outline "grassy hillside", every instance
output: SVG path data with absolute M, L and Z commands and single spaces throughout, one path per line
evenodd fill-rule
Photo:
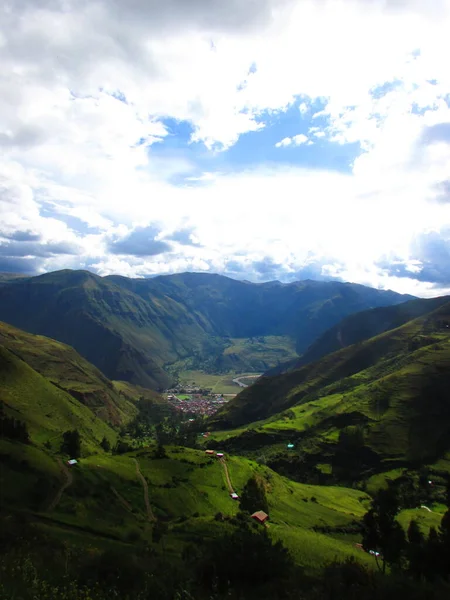
M 111 382 L 96 368 L 82 357 L 71 347 L 46 337 L 32 335 L 4 323 L 0 323 L 0 344 L 20 358 L 54 385 L 69 393 L 73 397 L 88 407 L 101 419 L 113 425 L 118 425 L 128 422 L 137 415 L 135 404 L 117 391 Z
M 34 277 L 0 283 L 0 319 L 33 333 L 45 335 L 69 344 L 111 379 L 122 380 L 157 389 L 167 387 L 171 380 L 163 366 L 190 359 L 185 368 L 206 370 L 210 372 L 239 371 L 257 371 L 289 358 L 296 352 L 302 352 L 324 331 L 349 314 L 372 307 L 396 304 L 410 298 L 388 291 L 381 291 L 353 284 L 305 281 L 288 284 L 276 282 L 265 284 L 251 284 L 216 275 L 191 273 L 145 279 L 131 279 L 113 276 L 102 278 L 87 272 L 66 270 Z M 249 338 L 263 340 L 256 343 Z
M 450 302 L 439 308 L 396 329 L 329 355 L 314 363 L 279 376 L 261 378 L 225 406 L 215 419 L 216 426 L 241 426 L 236 432 L 230 431 L 217 437 L 226 448 L 257 451 L 264 447 L 283 454 L 289 441 L 295 444 L 295 455 L 301 452 L 314 467 L 326 463 L 339 478 L 339 468 L 345 466 L 347 476 L 358 476 L 366 470 L 386 470 L 386 464 L 434 462 L 450 451 L 450 405 L 447 392 L 450 381 Z
M 151 508 L 156 518 L 167 523 L 169 528 L 164 542 L 165 552 L 178 557 L 188 544 L 213 537 L 228 524 L 214 519 L 217 513 L 232 517 L 238 512 L 238 503 L 229 498 L 222 465 L 215 459 L 206 457 L 204 452 L 176 447 L 167 447 L 167 458 L 155 459 L 153 448 L 119 456 L 103 454 L 85 458 L 71 471 L 73 480 L 53 510 L 48 509 L 61 477 L 55 458 L 43 450 L 0 441 L 0 453 L 8 456 L 8 467 L 0 474 L 5 492 L 0 495 L 0 500 L 4 508 L 18 503 L 24 509 L 28 509 L 45 528 L 51 526 L 53 535 L 64 535 L 70 542 L 71 536 L 78 537 L 78 542 L 92 546 L 101 545 L 106 537 L 112 543 L 127 543 L 145 540 L 151 544 L 152 521 L 148 520 L 142 485 L 136 471 L 136 459 L 147 482 Z M 250 476 L 256 473 L 264 482 L 270 508 L 270 534 L 276 539 L 282 539 L 292 551 L 297 562 L 314 572 L 338 554 L 343 557 L 354 556 L 371 565 L 372 558 L 354 548 L 354 534 L 343 535 L 339 538 L 317 531 L 324 525 L 340 531 L 354 528 L 366 510 L 369 496 L 359 491 L 344 488 L 309 486 L 289 481 L 267 468 L 240 457 L 228 457 L 227 464 L 233 484 L 239 492 Z M 47 481 L 46 493 L 36 494 L 37 483 Z
M 61 389 L 57 387 L 5 347 L 0 346 L 0 399 L 5 406 L 7 415 L 15 418 L 26 423 L 28 427 L 32 441 L 39 444 L 49 443 L 51 447 L 59 448 L 62 440 L 62 432 L 69 430 L 78 429 L 83 438 L 83 451 L 88 452 L 99 449 L 99 444 L 104 436 L 112 442 L 116 439 L 116 433 L 103 421 L 94 415 L 92 410 Z
M 321 335 L 306 351 L 300 358 L 291 360 L 268 371 L 265 375 L 270 376 L 297 369 L 302 366 L 316 361 L 328 354 L 379 335 L 384 332 L 395 329 L 408 322 L 432 311 L 447 303 L 450 298 L 445 296 L 431 299 L 416 299 L 397 305 L 365 310 L 347 317 Z

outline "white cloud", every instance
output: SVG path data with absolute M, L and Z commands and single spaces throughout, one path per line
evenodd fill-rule
M 117 0 L 94 2 L 20 0 L 0 8 L 2 68 L 0 76 L 0 145 L 2 150 L 0 212 L 5 244 L 15 232 L 33 232 L 46 244 L 71 243 L 81 248 L 82 257 L 64 256 L 44 257 L 33 265 L 42 270 L 77 265 L 130 275 L 189 269 L 223 271 L 229 263 L 251 278 L 253 265 L 268 257 L 280 270 L 279 277 L 294 277 L 308 266 L 321 264 L 325 275 L 430 295 L 432 282 L 419 281 L 423 261 L 415 241 L 425 232 L 440 232 L 450 221 L 450 205 L 444 192 L 450 171 L 450 147 L 442 133 L 450 122 L 449 1 L 441 0 L 430 6 L 420 1 L 280 0 L 218 2 L 172 0 L 165 3 Z M 163 161 L 152 149 L 172 137 L 163 122 L 168 117 L 193 124 L 192 140 L 204 144 L 206 159 L 233 146 L 242 134 L 264 128 L 264 114 L 280 114 L 300 98 L 298 119 L 307 119 L 314 101 L 320 98 L 324 107 L 306 136 L 295 125 L 275 147 L 299 146 L 321 138 L 320 145 L 353 143 L 362 150 L 345 175 L 337 174 L 321 164 L 312 169 L 265 165 L 240 172 L 230 172 L 225 158 L 217 174 L 204 167 L 201 174 L 193 158 L 175 153 Z M 121 237 L 156 222 L 164 235 L 183 229 L 192 230 L 198 246 L 176 246 L 169 255 L 124 258 L 108 252 L 108 242 L 115 233 Z M 379 263 L 384 256 L 414 266 L 410 278 L 391 274 Z M 185 187 L 172 185 L 175 178 L 184 177 Z M 441 137 L 429 135 L 441 126 Z
M 306 135 L 302 134 L 299 134 L 292 137 L 287 137 L 276 143 L 275 146 L 276 148 L 291 146 L 298 146 L 306 143 L 310 140 L 309 139 Z

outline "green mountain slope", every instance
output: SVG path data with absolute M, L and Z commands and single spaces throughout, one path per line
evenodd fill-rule
M 63 431 L 78 429 L 83 439 L 83 449 L 88 452 L 99 448 L 100 442 L 105 435 L 112 443 L 116 437 L 115 432 L 103 421 L 95 416 L 93 412 L 87 407 L 63 390 L 57 387 L 5 347 L 0 344 L 0 397 L 7 415 L 15 418 L 26 423 L 32 440 L 39 444 L 47 442 L 59 448 Z
M 232 525 L 229 521 L 239 511 L 239 503 L 230 498 L 226 485 L 223 466 L 217 459 L 208 457 L 201 451 L 167 446 L 167 458 L 155 459 L 153 448 L 119 456 L 104 454 L 83 458 L 72 472 L 72 482 L 53 509 L 48 510 L 61 477 L 55 459 L 48 451 L 0 440 L 0 455 L 9 456 L 7 467 L 0 475 L 0 484 L 6 484 L 5 493 L 0 495 L 0 504 L 3 509 L 19 507 L 43 524 L 51 535 L 61 535 L 70 545 L 74 541 L 94 548 L 98 545 L 137 542 L 143 542 L 156 550 L 159 544 L 152 544 L 152 522 L 149 523 L 141 481 L 136 470 L 136 460 L 147 483 L 151 511 L 155 518 L 167 524 L 168 528 L 164 543 L 165 551 L 176 563 L 186 546 L 213 538 Z M 354 548 L 354 535 L 341 535 L 339 539 L 333 537 L 333 528 L 343 531 L 354 529 L 365 512 L 369 497 L 364 492 L 344 488 L 306 485 L 290 481 L 271 470 L 245 458 L 229 456 L 227 466 L 234 488 L 240 492 L 250 476 L 255 475 L 265 484 L 270 514 L 270 527 L 267 532 L 276 539 L 282 539 L 292 551 L 297 562 L 313 572 L 338 555 L 345 557 L 353 556 L 368 564 L 374 559 Z M 47 494 L 35 494 L 38 483 L 47 489 Z M 316 531 L 326 523 L 331 535 Z M 224 520 L 214 518 L 219 513 Z
M 278 376 L 261 378 L 231 401 L 215 418 L 216 427 L 242 426 L 254 421 L 260 421 L 235 433 L 229 432 L 225 447 L 254 450 L 266 446 L 285 448 L 287 441 L 294 440 L 296 451 L 305 452 L 314 464 L 329 463 L 335 466 L 350 463 L 358 473 L 367 468 L 382 469 L 383 461 L 418 463 L 436 460 L 450 451 L 450 404 L 447 391 L 450 383 L 450 301 L 435 310 L 398 328 L 331 354 L 316 362 Z
M 287 284 L 276 282 L 259 284 L 237 281 L 217 275 L 190 273 L 145 279 L 131 279 L 114 276 L 102 278 L 87 272 L 67 270 L 0 284 L 0 319 L 31 332 L 49 336 L 71 345 L 111 379 L 127 380 L 146 387 L 165 388 L 170 380 L 163 367 L 189 359 L 190 365 L 183 364 L 183 368 L 202 368 L 212 371 L 264 369 L 274 366 L 267 361 L 284 361 L 296 352 L 301 353 L 323 332 L 349 314 L 369 308 L 400 303 L 410 298 L 388 291 L 381 291 L 354 284 L 306 281 Z M 253 349 L 244 340 L 263 338 Z M 270 336 L 277 336 L 277 344 L 273 348 Z
M 67 392 L 73 397 L 91 409 L 96 416 L 113 425 L 119 425 L 129 421 L 136 416 L 137 411 L 134 403 L 118 392 L 113 385 L 100 371 L 81 356 L 71 347 L 46 337 L 33 335 L 6 324 L 0 322 L 0 344 L 21 359 L 55 386 Z
M 284 373 L 290 370 L 294 370 L 302 366 L 316 361 L 329 354 L 351 345 L 371 338 L 382 333 L 399 327 L 409 321 L 430 312 L 449 301 L 450 297 L 439 297 L 430 299 L 416 299 L 397 305 L 376 308 L 359 312 L 347 317 L 321 335 L 305 352 L 299 359 L 295 359 L 270 370 L 264 373 L 268 376 Z

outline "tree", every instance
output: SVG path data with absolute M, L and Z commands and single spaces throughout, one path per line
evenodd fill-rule
M 251 513 L 261 510 L 268 514 L 269 512 L 268 504 L 263 483 L 254 476 L 248 480 L 243 489 L 240 500 L 240 510 Z
M 164 535 L 167 534 L 168 530 L 168 526 L 165 522 L 158 520 L 153 527 L 152 532 L 152 542 L 157 543 L 161 542 L 163 550 L 164 550 L 164 546 L 163 539 Z
M 3 402 L 0 402 L 0 437 L 3 437 L 19 441 L 26 444 L 29 443 L 29 435 L 27 427 L 25 423 L 16 419 L 12 417 L 9 417 L 5 414 Z
M 106 437 L 103 437 L 102 441 L 101 441 L 100 445 L 105 451 L 106 452 L 110 452 L 111 448 L 111 445 L 109 441 Z
M 81 439 L 80 434 L 78 430 L 73 430 L 64 432 L 63 437 L 63 441 L 61 447 L 61 451 L 67 454 L 72 458 L 79 458 L 81 454 Z
M 200 549 L 200 559 L 196 558 L 193 568 L 201 582 L 211 589 L 218 588 L 218 592 L 226 592 L 231 585 L 233 589 L 247 592 L 236 596 L 240 598 L 255 598 L 259 596 L 254 590 L 264 588 L 265 598 L 272 598 L 275 594 L 268 593 L 268 586 L 273 586 L 275 590 L 283 589 L 285 580 L 293 569 L 293 560 L 281 541 L 273 541 L 265 529 L 255 530 L 243 527 L 236 530 L 232 533 L 219 536 L 213 540 L 205 543 Z
M 399 511 L 398 499 L 395 490 L 391 487 L 385 490 L 380 490 L 374 498 L 370 508 L 363 518 L 363 538 L 362 542 L 364 550 L 379 552 L 381 556 L 381 570 L 385 573 L 387 565 L 399 565 L 405 545 L 405 536 L 402 527 L 396 520 L 396 516 Z
M 158 443 L 154 456 L 158 459 L 166 458 L 167 456 L 167 454 L 165 448 L 162 443 Z
M 439 538 L 441 546 L 441 554 L 442 574 L 445 578 L 449 575 L 450 571 L 450 509 L 447 510 L 442 519 L 439 529 Z
M 411 520 L 407 533 L 408 544 L 407 549 L 407 555 L 409 566 L 409 572 L 419 580 L 424 573 L 425 557 L 425 538 L 416 520 Z

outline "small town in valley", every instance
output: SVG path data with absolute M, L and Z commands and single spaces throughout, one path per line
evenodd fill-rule
M 210 416 L 214 414 L 235 395 L 214 394 L 210 389 L 191 386 L 184 386 L 169 389 L 164 392 L 168 402 L 172 406 L 183 413 L 195 415 Z

